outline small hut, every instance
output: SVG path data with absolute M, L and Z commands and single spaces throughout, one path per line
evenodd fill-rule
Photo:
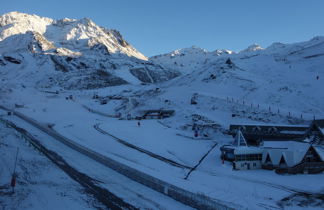
M 157 110 L 145 110 L 144 112 L 144 116 L 143 114 L 142 119 L 161 119 L 165 118 L 170 117 L 174 114 L 175 111 L 173 110 L 169 110 L 159 109 Z

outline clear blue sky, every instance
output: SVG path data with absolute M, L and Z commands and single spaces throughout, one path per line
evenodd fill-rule
M 212 0 L 116 0 L 7 0 L 1 2 L 0 15 L 12 11 L 24 12 L 57 19 L 66 18 L 77 18 L 88 17 L 101 26 L 119 30 L 126 40 L 147 56 L 151 56 L 194 45 L 204 48 L 210 51 L 217 49 L 230 49 L 236 51 L 242 50 L 252 43 L 258 43 L 265 48 L 274 42 L 280 42 L 289 43 L 308 40 L 317 35 L 324 36 L 324 0 L 226 0 L 220 1 Z

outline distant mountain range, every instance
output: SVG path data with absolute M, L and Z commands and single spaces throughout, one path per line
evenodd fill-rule
M 284 110 L 285 116 L 290 112 L 299 113 L 309 113 L 309 120 L 313 115 L 320 116 L 324 116 L 324 93 L 322 90 L 324 87 L 324 37 L 315 37 L 308 41 L 292 44 L 274 43 L 265 49 L 256 44 L 252 45 L 238 53 L 228 50 L 217 50 L 212 52 L 196 47 L 177 50 L 166 54 L 151 57 L 150 59 L 156 63 L 181 72 L 184 75 L 176 79 L 173 83 L 171 92 L 176 90 L 188 98 L 194 93 L 220 99 L 232 98 L 240 101 L 242 107 L 246 107 L 248 110 L 248 105 L 263 104 L 273 111 L 279 112 Z M 245 105 L 241 103 L 245 100 Z
M 290 44 L 275 43 L 265 49 L 255 44 L 240 52 L 234 52 L 230 50 L 217 50 L 210 52 L 195 46 L 147 58 L 128 43 L 118 31 L 103 28 L 86 18 L 78 20 L 72 19 L 55 20 L 17 12 L 12 12 L 0 16 L 0 63 L 1 89 L 9 91 L 14 88 L 33 87 L 40 89 L 60 88 L 80 90 L 101 88 L 127 84 L 140 84 L 157 83 L 172 80 L 165 84 L 166 97 L 179 101 L 180 96 L 190 98 L 193 93 L 212 96 L 219 99 L 230 98 L 237 98 L 256 103 L 271 105 L 278 107 L 284 107 L 288 110 L 296 110 L 306 113 L 324 113 L 324 94 L 323 90 L 324 68 L 324 37 L 317 37 L 305 42 Z

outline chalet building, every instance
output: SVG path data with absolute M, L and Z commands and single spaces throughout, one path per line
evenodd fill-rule
M 241 131 L 239 129 L 232 145 L 224 145 L 220 148 L 221 152 L 221 159 L 231 161 L 233 165 L 233 169 L 240 170 L 260 169 L 260 168 L 272 170 L 275 169 L 277 173 L 288 173 L 292 174 L 303 173 L 320 173 L 324 171 L 324 146 L 318 145 L 313 145 L 305 142 L 291 141 L 264 141 L 260 147 L 254 147 L 248 146 L 246 141 Z
M 319 144 L 324 145 L 324 119 L 320 119 L 322 120 L 313 120 L 309 128 L 306 133 L 306 136 L 310 139 L 310 143 L 315 144 Z
M 230 125 L 230 129 L 229 133 L 236 137 L 232 145 L 224 145 L 220 148 L 221 152 L 221 158 L 224 160 L 233 161 L 233 169 L 255 169 L 259 168 L 268 169 L 275 169 L 277 173 L 288 173 L 292 174 L 301 173 L 320 173 L 324 171 L 324 120 L 313 120 L 310 126 L 302 125 L 303 126 L 277 125 Z M 248 147 L 248 143 L 251 145 L 260 145 L 260 147 Z
M 243 124 L 241 125 L 230 125 L 229 134 L 235 136 L 237 132 L 237 130 L 241 130 L 248 143 L 251 145 L 259 145 L 263 141 L 287 141 L 291 140 L 298 141 L 304 141 L 307 137 L 310 144 L 324 145 L 324 119 L 317 120 L 313 120 L 310 125 L 256 125 L 258 124 L 252 125 Z
M 246 148 L 247 147 L 247 143 L 241 131 L 239 130 L 238 130 L 233 142 L 231 145 L 224 145 L 220 147 L 221 153 L 221 159 L 230 161 L 234 161 L 235 159 L 234 152 L 236 148 L 242 147 Z
M 258 169 L 262 168 L 262 149 L 261 149 L 257 147 L 238 147 L 238 148 L 234 150 L 234 155 L 233 168 L 239 170 L 245 170 Z
M 240 170 L 244 170 L 257 169 L 261 168 L 262 152 L 261 148 L 255 147 L 248 147 L 247 143 L 241 131 L 239 129 L 234 139 L 234 141 L 232 145 L 225 145 L 220 148 L 220 149 L 222 153 L 221 157 L 223 160 L 227 160 L 232 161 L 233 165 L 233 169 Z
M 294 141 L 265 141 L 262 147 L 263 151 L 262 156 L 262 169 L 275 169 L 277 173 L 288 173 L 292 174 L 301 173 L 319 173 L 324 171 L 324 147 L 318 145 L 316 146 L 306 143 Z
M 166 110 L 161 109 L 157 110 L 145 110 L 143 116 L 140 118 L 145 119 L 161 119 L 169 117 L 171 117 L 174 113 L 176 111 L 172 110 Z
M 305 135 L 310 126 L 306 125 L 259 125 L 255 124 L 257 125 L 230 125 L 229 132 L 230 135 L 236 135 L 237 130 L 241 130 L 241 131 L 249 144 L 252 145 L 259 145 L 262 141 L 273 140 L 271 141 L 280 140 L 278 141 L 287 140 L 301 140 L 305 139 Z

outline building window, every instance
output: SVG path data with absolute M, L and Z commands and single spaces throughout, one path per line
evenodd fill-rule
M 238 161 L 253 161 L 262 160 L 262 154 L 244 154 L 242 155 L 235 155 L 235 160 Z

